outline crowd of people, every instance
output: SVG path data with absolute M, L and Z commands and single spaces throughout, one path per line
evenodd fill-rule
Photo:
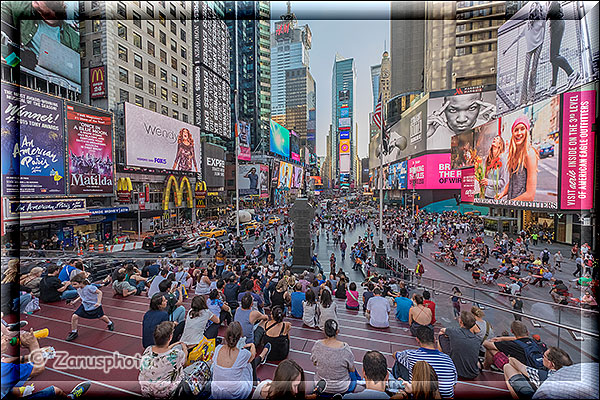
M 215 243 L 203 258 L 201 248 L 195 261 L 185 262 L 175 254 L 147 262 L 142 266 L 130 261 L 114 268 L 107 277 L 94 284 L 82 260 L 74 259 L 61 265 L 50 263 L 19 276 L 19 260 L 11 260 L 3 274 L 2 285 L 11 285 L 9 302 L 3 301 L 3 313 L 26 312 L 30 303 L 44 304 L 64 301 L 76 307 L 71 319 L 71 331 L 65 340 L 86 343 L 86 336 L 78 337 L 79 319 L 101 319 L 109 332 L 119 328 L 102 309 L 103 287 L 110 285 L 116 299 L 142 295 L 150 300 L 142 321 L 141 362 L 139 381 L 142 395 L 161 398 L 184 396 L 192 381 L 201 384 L 201 395 L 222 398 L 330 397 L 337 394 L 349 398 L 412 398 L 419 399 L 452 398 L 458 380 L 475 380 L 485 371 L 503 372 L 508 390 L 514 398 L 598 398 L 598 388 L 583 378 L 580 386 L 562 384 L 571 376 L 596 377 L 598 363 L 574 363 L 563 349 L 545 344 L 538 335 L 530 335 L 525 324 L 517 319 L 498 336 L 499 327 L 492 327 L 481 308 L 461 309 L 461 290 L 455 286 L 451 301 L 456 324 L 440 327 L 440 312 L 429 291 L 403 279 L 377 274 L 374 264 L 376 220 L 359 211 L 345 213 L 334 207 L 318 212 L 311 227 L 317 241 L 321 231 L 334 247 L 328 275 L 314 256 L 313 268 L 294 273 L 290 267 L 293 226 L 286 218 L 279 227 L 254 238 L 253 250 L 243 258 L 231 258 L 223 243 Z M 561 268 L 560 261 L 552 266 L 546 253 L 532 260 L 524 241 L 498 237 L 491 251 L 481 239 L 482 226 L 476 217 L 466 217 L 450 213 L 436 214 L 421 213 L 416 218 L 403 210 L 385 216 L 383 231 L 402 259 L 410 248 L 419 256 L 424 242 L 436 243 L 439 251 L 457 254 L 474 261 L 466 268 L 480 269 L 493 257 L 501 261 L 497 274 L 518 275 L 510 266 L 516 265 L 531 277 L 543 269 Z M 370 329 L 397 332 L 396 325 L 406 326 L 415 342 L 408 349 L 396 352 L 391 366 L 380 351 L 365 351 L 360 370 L 351 346 L 339 338 L 342 328 L 338 308 L 345 308 Z M 310 360 L 315 366 L 314 379 L 308 380 L 302 367 L 290 355 L 292 320 L 323 334 L 310 348 Z M 22 394 L 27 380 L 42 372 L 37 366 L 28 371 L 29 358 L 14 359 L 2 358 L 2 375 L 21 370 L 19 378 L 2 383 L 2 398 L 8 393 Z M 40 348 L 35 338 L 20 325 L 12 326 L 3 321 L 2 350 L 7 349 L 9 338 L 20 337 L 22 346 L 32 352 Z M 366 272 L 364 281 L 352 281 L 336 259 L 337 250 L 342 261 L 349 257 L 352 268 Z M 584 260 L 593 260 L 589 246 L 584 245 L 574 255 L 582 260 L 582 277 L 592 274 Z M 257 372 L 267 362 L 278 363 L 272 380 L 258 381 Z M 214 341 L 214 352 L 200 361 L 192 356 L 206 341 Z M 360 227 L 366 232 L 347 248 L 346 234 Z M 82 381 L 68 396 L 82 396 L 91 383 Z M 426 272 L 420 259 L 414 271 L 419 277 Z M 463 242 L 457 233 L 473 234 L 471 239 Z M 231 236 L 229 244 L 232 248 L 243 240 Z M 553 292 L 557 297 L 559 281 L 547 280 L 553 284 Z M 47 393 L 63 394 L 63 390 L 52 386 Z M 527 284 L 544 284 L 538 279 Z M 520 263 L 522 253 L 528 262 Z M 488 273 L 482 270 L 480 280 Z

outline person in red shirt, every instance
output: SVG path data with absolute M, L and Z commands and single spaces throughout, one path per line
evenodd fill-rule
M 432 325 L 436 323 L 435 312 L 435 308 L 436 306 L 434 302 L 430 300 L 430 292 L 424 289 L 423 293 L 423 297 L 424 299 L 423 304 L 427 307 L 432 311 L 432 319 L 431 323 Z

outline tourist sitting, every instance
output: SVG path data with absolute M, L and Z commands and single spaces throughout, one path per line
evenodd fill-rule
M 438 375 L 432 365 L 424 361 L 417 361 L 414 365 L 412 371 L 412 383 L 401 381 L 404 387 L 404 391 L 412 397 L 412 399 L 438 399 L 442 398 L 440 391 L 440 384 L 438 379 Z
M 344 278 L 340 278 L 337 284 L 335 292 L 335 297 L 338 299 L 346 300 L 347 296 L 347 286 L 346 281 Z
M 599 398 L 599 388 L 598 384 L 599 366 L 598 362 L 589 362 L 587 363 L 581 363 L 563 367 L 551 375 L 544 381 L 541 384 L 533 396 L 533 400 L 542 399 L 595 399 Z
M 251 399 L 290 399 L 294 398 L 301 399 L 305 398 L 305 378 L 303 369 L 293 360 L 287 359 L 279 363 L 273 375 L 273 380 L 266 379 L 260 382 L 255 389 Z
M 366 316 L 370 325 L 375 328 L 389 328 L 389 313 L 391 309 L 389 302 L 386 298 L 381 296 L 381 289 L 377 288 L 373 292 L 374 296 L 370 298 L 367 305 Z
M 430 298 L 431 296 L 429 291 L 425 290 L 423 292 L 423 304 L 426 306 L 431 310 L 432 314 L 432 319 L 431 323 L 432 325 L 436 323 L 435 313 L 436 307 L 436 306 L 435 302 L 431 301 Z
M 585 309 L 589 309 L 593 310 L 598 308 L 597 302 L 591 293 L 589 289 L 586 289 L 584 294 L 581 298 L 581 306 Z
M 450 356 L 455 365 L 459 377 L 470 380 L 476 378 L 479 374 L 480 368 L 478 359 L 481 342 L 477 336 L 471 331 L 476 322 L 474 315 L 470 312 L 462 311 L 459 320 L 459 327 L 445 328 L 441 328 L 439 336 L 439 349 Z
M 303 303 L 306 297 L 305 293 L 302 290 L 302 284 L 299 282 L 297 282 L 294 288 L 294 292 L 292 292 L 290 296 L 291 310 L 291 316 L 295 318 L 302 318 L 303 314 Z
M 42 279 L 42 275 L 44 270 L 42 267 L 35 267 L 30 270 L 30 272 L 24 275 L 20 279 L 20 285 L 26 288 L 30 289 L 32 295 L 39 298 L 40 294 L 40 288 L 39 290 L 40 283 Z
M 396 318 L 403 322 L 408 322 L 409 315 L 409 311 L 413 304 L 412 300 L 408 299 L 408 292 L 406 288 L 400 288 L 400 296 L 395 298 L 396 306 Z
M 320 302 L 317 303 L 317 307 L 316 312 L 318 320 L 318 325 L 319 329 L 323 330 L 324 328 L 325 321 L 332 319 L 336 321 L 336 323 L 338 319 L 337 314 L 337 306 L 335 302 L 333 302 L 330 292 L 325 289 L 321 294 Z M 338 286 L 339 289 L 339 283 Z
M 432 313 L 431 309 L 424 305 L 424 301 L 423 296 L 417 294 L 413 294 L 412 300 L 415 305 L 409 309 L 409 316 L 408 320 L 412 336 L 415 336 L 416 329 L 420 326 L 425 326 L 433 329 L 432 320 Z
M 526 325 L 519 321 L 512 321 L 510 329 L 514 336 L 508 336 L 496 337 L 486 340 L 483 344 L 486 349 L 485 361 L 483 368 L 488 370 L 493 363 L 498 369 L 502 370 L 504 366 L 508 361 L 508 357 L 513 357 L 525 365 L 536 368 L 542 368 L 543 349 L 530 337 Z
M 132 285 L 127 281 L 125 279 L 125 272 L 118 272 L 115 280 L 112 285 L 114 291 L 116 295 L 119 295 L 125 297 L 136 294 L 138 295 L 141 294 L 141 290 Z
M 231 310 L 228 304 L 224 303 L 221 298 L 221 294 L 218 289 L 214 289 L 209 293 L 209 297 L 206 303 L 209 310 L 214 314 L 219 316 L 220 322 L 216 323 L 217 326 L 210 328 L 218 331 L 218 327 L 221 322 L 231 323 L 232 319 Z M 210 322 L 208 327 L 210 327 L 215 323 Z
M 271 294 L 271 307 L 280 306 L 287 312 L 287 306 L 291 303 L 291 298 L 289 292 L 287 291 L 288 281 L 287 277 L 284 277 L 278 281 L 276 285 L 275 289 Z
M 316 301 L 315 293 L 311 290 L 307 290 L 305 294 L 305 299 L 302 303 L 303 314 L 302 315 L 303 324 L 309 327 L 313 328 L 318 325 L 318 321 L 316 311 L 317 306 Z
M 151 278 L 150 285 L 147 291 L 147 295 L 150 299 L 151 298 L 157 293 L 161 290 L 159 290 L 159 285 L 162 281 L 166 279 L 169 272 L 168 269 L 161 269 L 158 274 Z
M 337 321 L 333 319 L 327 319 L 323 325 L 326 338 L 315 342 L 311 352 L 310 359 L 316 367 L 315 377 L 314 378 L 316 383 L 323 379 L 326 383 L 324 393 L 332 394 L 353 392 L 356 387 L 356 383 L 359 378 L 354 366 L 355 359 L 352 351 L 348 344 L 337 339 L 339 328 Z
M 374 296 L 373 291 L 375 287 L 374 283 L 372 282 L 367 282 L 366 285 L 366 289 L 363 293 L 363 311 L 366 311 L 367 305 L 370 298 Z M 363 283 L 364 287 L 365 283 Z
M 190 309 L 187 314 L 185 322 L 185 326 L 180 340 L 191 348 L 201 342 L 204 336 L 208 339 L 213 339 L 217 337 L 220 318 L 213 312 L 208 307 L 204 296 L 196 295 L 192 300 Z M 207 328 L 207 324 L 210 320 L 213 323 Z
M 71 300 L 77 298 L 78 296 L 77 290 L 73 289 L 68 289 L 70 281 L 61 282 L 58 276 L 61 268 L 56 265 L 52 264 L 47 267 L 46 274 L 42 276 L 42 280 L 40 282 L 40 301 L 47 303 L 56 302 L 62 300 Z
M 142 291 L 146 289 L 146 281 L 147 279 L 141 276 L 141 272 L 136 268 L 134 264 L 130 263 L 125 268 L 125 281 L 129 282 L 133 286 L 137 287 L 137 294 L 141 294 Z
M 515 358 L 509 356 L 509 362 L 504 365 L 504 377 L 508 388 L 514 400 L 523 399 L 531 399 L 536 391 L 546 379 L 564 366 L 569 366 L 573 364 L 569 355 L 563 350 L 559 348 L 551 346 L 544 352 L 543 359 L 543 368 L 535 368 L 527 366 L 520 362 Z
M 154 330 L 153 335 L 155 344 L 151 346 L 146 347 L 142 355 L 140 373 L 138 377 L 142 395 L 155 398 L 168 398 L 172 396 L 183 377 L 183 370 L 187 357 L 188 349 L 184 343 L 178 342 L 169 345 L 173 337 L 174 328 L 175 324 L 170 321 L 162 321 Z
M 569 292 L 567 287 L 562 280 L 557 280 L 554 284 L 553 288 L 551 289 L 550 294 L 554 302 L 561 304 L 568 304 L 568 300 Z
M 395 353 L 395 363 L 392 372 L 395 378 L 407 381 L 412 382 L 413 378 L 412 374 L 414 366 L 418 361 L 424 361 L 433 367 L 439 379 L 439 390 L 442 398 L 454 398 L 454 387 L 457 382 L 457 373 L 456 368 L 451 358 L 436 348 L 434 334 L 433 330 L 426 327 L 420 327 L 416 329 L 416 339 L 419 349 L 409 349 Z
M 159 293 L 165 296 L 167 300 L 168 304 L 166 309 L 169 315 L 169 319 L 176 322 L 180 323 L 185 320 L 185 307 L 182 305 L 183 301 L 182 286 L 175 283 L 168 279 L 166 279 L 159 284 Z
M 346 309 L 353 310 L 359 310 L 360 306 L 360 305 L 358 301 L 359 293 L 358 295 L 357 287 L 355 282 L 351 282 L 349 286 L 349 290 L 347 290 L 346 295 Z
M 261 321 L 269 319 L 268 317 L 256 310 L 252 309 L 253 298 L 248 292 L 241 298 L 240 306 L 236 311 L 234 321 L 239 322 L 243 331 L 243 335 L 246 339 L 246 343 L 257 343 L 254 336 L 255 324 Z
M 167 300 L 165 296 L 159 293 L 158 293 L 150 299 L 149 310 L 144 315 L 142 323 L 142 344 L 144 349 L 154 344 L 154 329 L 161 323 L 169 320 L 169 315 L 165 310 L 167 306 Z M 181 334 L 182 330 L 178 333 Z
M 271 310 L 271 316 L 269 320 L 260 323 L 260 326 L 255 333 L 255 336 L 260 328 L 262 331 L 262 343 L 270 343 L 271 347 L 271 351 L 266 361 L 280 361 L 286 359 L 289 353 L 290 344 L 289 333 L 292 326 L 290 322 L 284 322 L 285 313 L 281 306 L 274 306 Z
M 491 323 L 483 319 L 485 313 L 478 307 L 474 306 L 470 309 L 475 318 L 475 322 L 476 326 L 474 326 L 474 332 L 479 339 L 481 344 L 479 352 L 479 355 L 483 357 L 485 354 L 485 347 L 483 347 L 483 342 L 490 338 L 494 337 L 494 331 Z
M 386 392 L 386 388 L 389 374 L 387 368 L 387 362 L 385 356 L 378 351 L 367 351 L 363 357 L 362 364 L 363 374 L 365 382 L 365 388 L 362 392 L 344 394 L 343 399 L 388 399 L 389 397 Z
M 253 384 L 256 380 L 256 368 L 265 362 L 269 351 L 270 345 L 266 345 L 259 356 L 256 356 L 256 351 L 254 343 L 244 343 L 242 326 L 236 321 L 227 327 L 224 337 L 224 344 L 218 345 L 215 350 L 212 361 L 211 399 L 244 399 L 248 398 L 253 388 Z M 250 304 L 247 304 L 249 310 Z M 249 299 L 246 303 L 250 303 Z

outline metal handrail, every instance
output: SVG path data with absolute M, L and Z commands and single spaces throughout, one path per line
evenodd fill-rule
M 565 305 L 541 299 L 537 299 L 520 295 L 520 298 L 524 300 L 530 300 L 536 302 L 557 306 L 561 308 L 571 309 L 575 311 L 582 311 L 581 308 L 569 305 Z M 480 287 L 469 284 L 460 284 L 461 286 L 466 287 L 470 289 L 476 289 L 480 291 L 504 296 L 515 297 L 510 294 L 492 290 L 487 288 Z M 440 282 L 449 283 L 437 279 L 429 278 L 422 278 L 427 279 L 433 282 Z M 435 264 L 439 266 L 441 265 L 428 257 L 421 256 L 419 257 L 425 258 Z M 584 311 L 597 314 L 600 312 L 593 310 L 586 310 Z M 396 259 L 388 256 L 388 258 Z M 399 262 L 398 262 L 399 264 L 404 265 Z
M 506 312 L 550 325 L 560 328 L 565 329 L 587 335 L 597 339 L 600 338 L 600 333 L 588 331 L 580 328 L 569 326 L 551 321 L 538 317 L 530 315 L 500 306 L 461 295 L 460 299 L 470 300 L 474 303 L 481 304 L 491 308 Z M 421 284 L 419 286 L 451 296 L 454 296 L 454 293 L 449 292 L 439 289 L 434 288 Z M 398 279 L 410 285 L 414 285 L 415 282 L 399 278 Z

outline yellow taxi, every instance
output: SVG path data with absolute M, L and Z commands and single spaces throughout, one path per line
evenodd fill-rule
M 268 220 L 268 224 L 271 225 L 275 225 L 280 223 L 281 221 L 282 220 L 278 217 L 272 217 Z
M 200 237 L 204 237 L 213 238 L 222 236 L 226 234 L 226 230 L 225 229 L 217 228 L 213 228 L 200 232 Z
M 243 228 L 247 234 L 250 234 L 255 233 L 253 232 L 262 225 L 256 221 L 251 221 L 247 223 L 243 226 Z

